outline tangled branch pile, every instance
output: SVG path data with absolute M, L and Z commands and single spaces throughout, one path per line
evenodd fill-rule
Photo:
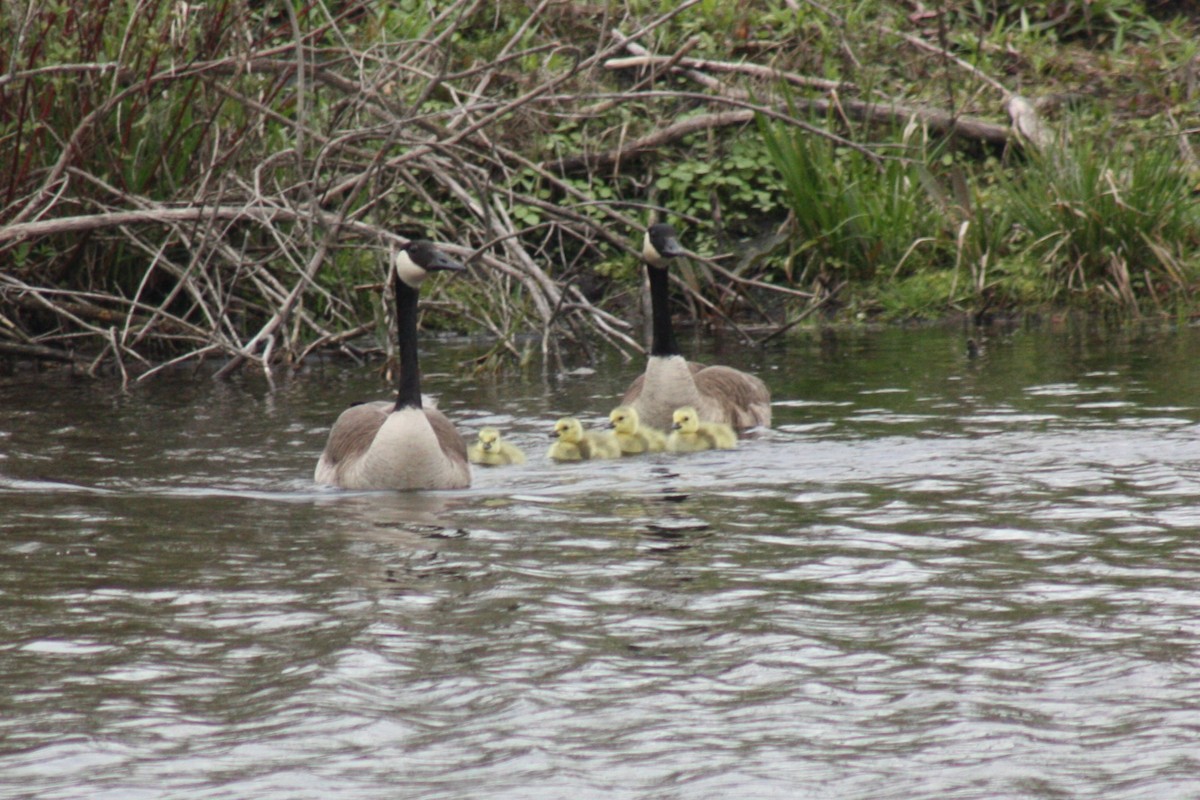
M 169 365 L 210 357 L 225 360 L 224 371 L 244 365 L 298 364 L 317 349 L 357 353 L 354 342 L 383 325 L 375 291 L 388 249 L 412 236 L 432 238 L 473 266 L 474 280 L 438 287 L 426 311 L 460 327 L 489 331 L 511 353 L 518 333 L 537 332 L 546 353 L 566 342 L 605 342 L 625 352 L 641 347 L 629 323 L 609 312 L 594 280 L 635 264 L 638 233 L 655 213 L 656 185 L 645 168 L 656 149 L 716 129 L 769 118 L 859 147 L 793 116 L 800 106 L 850 119 L 918 120 L 927 127 L 993 143 L 1008 141 L 1008 127 L 873 97 L 869 103 L 852 84 L 816 79 L 742 58 L 729 62 L 689 57 L 694 41 L 667 53 L 654 52 L 659 30 L 700 1 L 686 0 L 664 14 L 633 14 L 628 4 L 481 2 L 372 4 L 362 0 L 303 5 L 245 0 L 38 3 L 33 0 L 0 5 L 0 25 L 11 32 L 0 62 L 0 351 L 146 377 Z M 790 310 L 769 325 L 787 325 L 820 300 L 807 293 L 709 262 L 700 269 L 723 276 L 719 293 L 687 283 L 699 304 L 721 315 L 752 290 L 785 299 Z M 978 74 L 975 89 L 994 93 L 995 107 L 1010 94 L 996 82 Z M 814 94 L 784 102 L 780 87 L 804 88 Z M 908 35 L 953 68 L 947 52 Z

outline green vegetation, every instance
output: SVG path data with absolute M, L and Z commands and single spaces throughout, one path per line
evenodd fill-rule
M 1199 126 L 1200 4 L 1088 0 L 1036 5 L 961 0 L 934 7 L 863 0 L 851 4 L 630 0 L 594 4 L 409 0 L 384 4 L 352 0 L 322 5 L 216 0 L 199 5 L 160 0 L 131 4 L 57 1 L 0 5 L 0 25 L 13 32 L 0 56 L 0 351 L 145 374 L 161 363 L 212 357 L 270 367 L 380 331 L 379 283 L 387 250 L 411 235 L 433 237 L 478 266 L 471 278 L 431 286 L 425 324 L 492 335 L 499 354 L 526 355 L 520 335 L 535 332 L 548 353 L 568 344 L 634 349 L 639 228 L 657 218 L 673 221 L 702 261 L 680 272 L 687 310 L 698 318 L 739 321 L 770 333 L 804 318 L 895 319 L 1071 306 L 1134 315 L 1190 316 L 1200 270 L 1199 163 L 1190 142 Z M 1046 133 L 1033 143 L 1011 135 L 1005 104 L 1020 94 Z

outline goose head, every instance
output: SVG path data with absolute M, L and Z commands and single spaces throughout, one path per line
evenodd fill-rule
M 679 243 L 674 228 L 670 225 L 663 222 L 649 226 L 643 241 L 643 258 L 651 265 L 657 267 L 663 267 L 667 259 L 684 255 L 686 252 Z
M 393 265 L 397 274 L 404 283 L 414 288 L 418 288 L 431 271 L 461 271 L 465 269 L 463 265 L 443 252 L 429 240 L 414 239 L 393 254 Z
M 685 434 L 695 434 L 699 429 L 699 419 L 698 414 L 694 408 L 689 406 L 678 409 L 673 413 L 673 429 Z
M 566 417 L 557 421 L 553 431 L 551 437 L 570 444 L 577 444 L 583 440 L 583 430 L 582 425 L 579 420 L 573 417 Z
M 637 411 L 630 406 L 619 406 L 610 413 L 609 417 L 611 425 L 615 430 L 619 434 L 631 435 L 637 432 L 639 424 L 639 417 Z
M 478 440 L 483 451 L 488 452 L 495 450 L 499 450 L 500 437 L 500 433 L 496 428 L 486 427 L 479 431 L 478 436 Z

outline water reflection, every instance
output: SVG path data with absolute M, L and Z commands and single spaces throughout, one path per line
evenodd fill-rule
M 1195 587 L 1200 569 L 1200 470 L 1195 335 L 1096 337 L 1089 332 L 1020 330 L 991 338 L 982 357 L 968 358 L 960 333 L 921 329 L 795 341 L 754 359 L 775 390 L 777 427 L 731 451 L 559 466 L 543 460 L 548 424 L 566 412 L 601 418 L 636 368 L 612 364 L 591 375 L 473 381 L 453 371 L 454 349 L 427 355 L 442 405 L 468 433 L 496 424 L 531 456 L 526 466 L 478 470 L 467 492 L 336 492 L 309 484 L 328 424 L 348 402 L 379 395 L 369 376 L 329 367 L 267 391 L 257 382 L 164 381 L 122 397 L 92 383 L 18 374 L 0 382 L 0 588 L 6 603 L 1 644 L 0 785 L 10 797 L 379 797 L 548 797 L 791 797 L 1176 797 L 1200 793 L 1194 744 L 1200 633 Z

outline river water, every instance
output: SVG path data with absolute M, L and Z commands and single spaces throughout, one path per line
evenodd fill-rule
M 551 379 L 538 372 L 473 380 L 457 366 L 480 348 L 426 342 L 425 387 L 470 437 L 482 425 L 498 425 L 531 455 L 525 466 L 476 470 L 471 490 L 439 493 L 344 492 L 313 488 L 310 475 L 330 422 L 349 401 L 386 396 L 369 368 L 329 363 L 271 388 L 254 376 L 219 382 L 185 374 L 120 393 L 113 384 L 21 370 L 0 379 L 0 792 L 10 798 L 1156 798 L 1200 796 L 1200 335 L 1193 330 L 1104 332 L 1047 325 L 993 333 L 981 358 L 968 358 L 961 330 L 891 330 L 801 336 L 766 352 L 722 352 L 718 358 L 754 368 L 774 389 L 775 428 L 731 451 L 561 466 L 543 459 L 553 419 L 570 412 L 598 421 L 638 367 L 616 361 Z

